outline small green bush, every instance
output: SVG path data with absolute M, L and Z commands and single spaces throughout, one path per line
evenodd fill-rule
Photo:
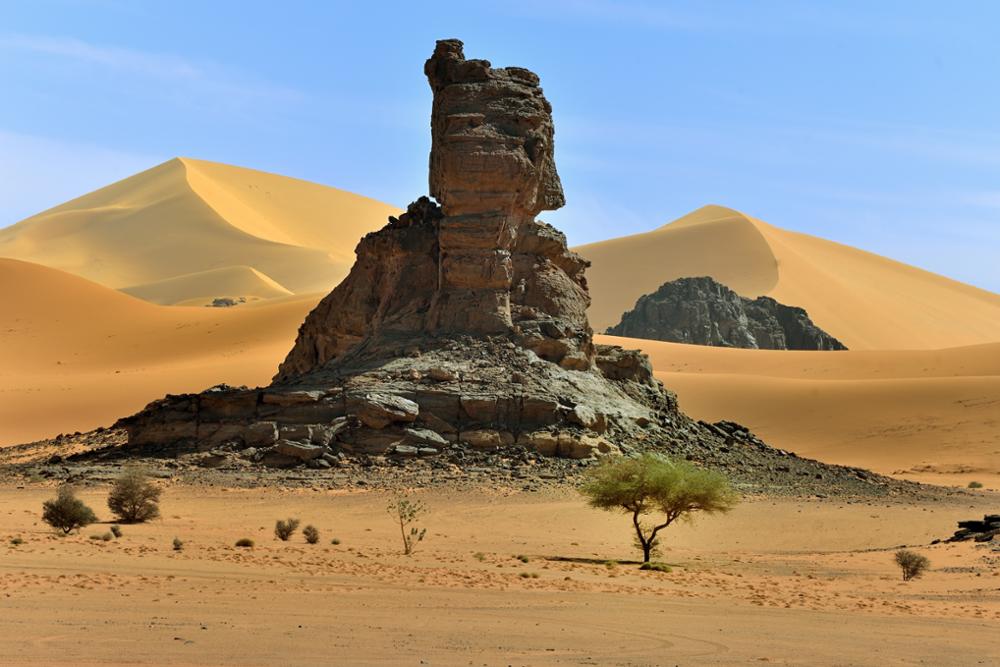
M 907 550 L 900 550 L 895 553 L 895 563 L 901 568 L 903 581 L 908 581 L 922 575 L 924 571 L 929 568 L 930 562 L 928 558 L 915 552 Z
M 255 543 L 253 539 L 247 538 L 242 538 L 237 540 L 235 544 L 236 547 L 246 548 L 250 548 L 254 547 Z
M 179 538 L 175 537 L 172 542 L 172 546 L 174 551 L 182 551 L 184 544 Z
M 528 556 L 521 554 L 523 555 L 519 555 L 515 556 L 516 559 L 523 563 L 528 563 L 530 560 Z
M 480 552 L 478 552 L 474 554 L 474 558 L 479 561 L 481 562 L 485 561 L 486 557 L 484 553 Z
M 539 578 L 539 577 L 538 573 L 521 572 L 519 575 L 522 578 L 526 578 L 524 579 L 530 578 L 535 579 Z
M 672 571 L 672 568 L 668 565 L 662 563 L 652 562 L 646 562 L 641 565 L 639 569 L 646 571 L 653 571 L 665 573 L 668 573 Z
M 113 482 L 107 502 L 109 509 L 124 523 L 135 523 L 144 522 L 159 517 L 160 513 L 158 505 L 162 490 L 152 484 L 141 470 L 133 468 L 127 470 Z
M 423 540 L 427 533 L 427 529 L 416 525 L 420 518 L 427 514 L 428 510 L 424 503 L 401 495 L 397 496 L 390 500 L 387 506 L 387 511 L 398 523 L 403 544 L 404 555 L 411 556 L 417 544 Z
M 121 528 L 117 525 L 113 525 L 110 527 L 110 531 L 114 536 L 115 538 L 119 538 L 122 536 L 122 532 Z
M 334 545 L 339 545 L 341 544 L 341 540 L 338 538 L 334 538 L 331 540 L 331 544 Z
M 300 522 L 298 519 L 292 518 L 285 520 L 279 520 L 276 522 L 274 532 L 277 538 L 283 541 L 287 541 L 299 526 Z
M 15 537 L 10 540 L 10 544 L 13 546 L 19 546 L 24 544 L 25 542 L 22 538 L 18 536 L 19 537 Z
M 983 488 L 983 484 L 981 482 L 975 481 L 970 481 L 968 484 L 967 488 L 974 489 L 978 489 Z
M 320 537 L 319 530 L 315 526 L 311 525 L 307 525 L 303 530 L 303 535 L 305 539 L 308 544 L 318 544 Z
M 93 511 L 75 496 L 74 490 L 68 486 L 61 486 L 58 491 L 56 499 L 43 502 L 42 518 L 47 524 L 62 531 L 66 534 L 96 522 L 97 518 Z

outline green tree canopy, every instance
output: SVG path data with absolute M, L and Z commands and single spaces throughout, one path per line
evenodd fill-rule
M 709 514 L 729 512 L 737 503 L 739 498 L 726 477 L 720 473 L 702 468 L 685 461 L 675 461 L 659 455 L 647 453 L 635 458 L 620 458 L 608 459 L 588 473 L 587 478 L 580 490 L 592 507 L 609 511 L 621 511 L 632 515 L 637 540 L 643 552 L 644 562 L 649 562 L 651 553 L 658 541 L 657 533 L 679 519 L 690 519 L 694 512 L 704 512 Z M 644 526 L 641 517 L 655 513 L 662 514 L 662 522 Z

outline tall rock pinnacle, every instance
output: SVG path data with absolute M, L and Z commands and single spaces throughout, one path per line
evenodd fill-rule
M 460 40 L 440 40 L 424 67 L 433 93 L 429 186 L 437 205 L 426 198 L 417 199 L 402 217 L 363 239 L 356 250 L 358 259 L 349 276 L 310 314 L 276 379 L 285 382 L 314 370 L 357 348 L 363 342 L 388 336 L 460 333 L 474 335 L 509 334 L 541 357 L 569 368 L 586 369 L 593 364 L 593 348 L 585 311 L 589 303 L 583 272 L 587 263 L 567 249 L 564 235 L 533 218 L 541 211 L 560 208 L 565 202 L 553 155 L 554 131 L 550 105 L 542 93 L 537 75 L 521 67 L 493 68 L 487 60 L 465 60 Z

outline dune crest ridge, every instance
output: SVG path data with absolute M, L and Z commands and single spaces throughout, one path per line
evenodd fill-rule
M 283 290 L 298 294 L 327 291 L 345 276 L 353 260 L 353 248 L 362 235 L 383 225 L 388 216 L 398 213 L 398 209 L 364 197 L 314 183 L 253 170 L 189 158 L 176 158 L 0 230 L 0 256 L 20 259 L 67 271 L 114 289 L 130 288 L 134 294 L 146 294 L 140 287 L 160 283 L 154 291 L 156 303 L 176 304 L 212 296 L 268 296 L 261 283 L 275 283 Z M 226 285 L 215 284 L 220 275 L 227 275 Z M 248 267 L 254 271 L 232 272 L 233 267 Z M 230 273 L 212 273 L 230 268 Z

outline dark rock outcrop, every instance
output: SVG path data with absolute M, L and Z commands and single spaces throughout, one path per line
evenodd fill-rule
M 752 300 L 740 295 L 710 277 L 680 278 L 666 283 L 655 292 L 640 297 L 633 309 L 623 314 L 621 322 L 607 330 L 608 334 L 629 337 L 713 346 L 779 350 L 847 350 L 844 345 L 815 325 L 803 308 L 784 305 L 769 297 L 762 296 Z

